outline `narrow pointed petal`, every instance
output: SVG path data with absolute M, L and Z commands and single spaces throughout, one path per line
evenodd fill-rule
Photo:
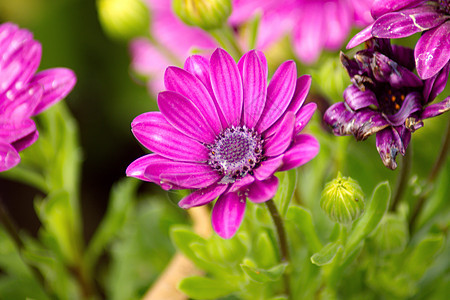
M 331 50 L 338 50 L 346 39 L 350 31 L 352 25 L 353 19 L 353 11 L 349 8 L 349 4 L 343 1 L 330 1 L 324 5 L 322 13 L 327 17 L 324 23 L 324 28 L 326 39 L 324 45 L 325 48 Z
M 371 105 L 378 107 L 378 102 L 374 93 L 370 90 L 361 91 L 359 88 L 352 84 L 344 90 L 343 96 L 346 102 L 350 108 L 354 110 L 358 110 L 362 108 L 365 108 Z
M 247 189 L 245 188 L 256 180 L 255 179 L 253 176 L 252 176 L 248 174 L 245 177 L 237 181 L 232 184 L 229 190 L 229 192 L 236 192 Z
M 314 158 L 318 154 L 320 147 L 317 139 L 310 135 L 306 134 L 300 134 L 295 137 L 293 145 L 290 148 L 283 156 L 283 164 L 279 171 L 284 171 L 292 169 L 300 166 L 308 162 Z
M 221 237 L 225 239 L 228 239 L 234 236 L 241 224 L 244 216 L 246 203 L 246 196 L 242 193 L 229 193 L 220 196 L 216 202 L 212 211 L 212 226 L 215 232 Z
M 387 13 L 400 10 L 401 9 L 409 7 L 413 7 L 418 4 L 424 1 L 422 0 L 374 0 L 371 9 L 371 13 L 374 19 L 378 19 L 381 16 Z
M 272 158 L 270 158 L 262 162 L 260 166 L 254 170 L 254 174 L 255 178 L 261 181 L 266 179 L 275 173 L 281 165 L 283 160 L 283 156 L 281 154 L 280 156 Z
M 433 29 L 426 32 L 421 36 L 416 45 L 414 54 L 415 56 L 416 65 L 419 76 L 423 79 L 428 79 L 440 71 L 450 60 L 450 20 Z
M 426 103 L 432 102 L 444 89 L 447 83 L 449 75 L 450 69 L 450 62 L 444 66 L 444 68 L 435 75 L 428 79 L 424 81 L 424 86 L 423 95 Z
M 36 130 L 29 134 L 13 142 L 12 145 L 16 150 L 17 151 L 19 152 L 25 149 L 30 146 L 38 139 L 39 135 L 38 131 Z
M 401 149 L 404 149 L 400 136 L 396 130 L 390 127 L 380 131 L 376 135 L 376 146 L 384 165 L 392 170 L 396 169 L 397 165 L 395 160 L 398 153 L 401 152 Z
M 249 55 L 252 51 L 256 51 L 255 52 L 259 59 L 261 63 L 262 68 L 265 75 L 266 80 L 267 80 L 268 72 L 268 66 L 266 58 L 263 52 L 259 50 L 252 50 L 244 54 L 238 62 L 238 68 L 241 75 L 243 74 L 243 70 L 244 62 L 245 57 Z
M 389 13 L 380 17 L 375 22 L 372 29 L 372 35 L 379 38 L 401 38 L 409 36 L 413 34 L 431 29 L 441 24 L 449 18 L 437 10 L 435 5 L 422 5 L 415 8 L 403 10 L 400 12 Z
M 263 181 L 256 180 L 249 188 L 249 190 L 247 194 L 249 199 L 250 200 L 255 203 L 260 203 L 265 202 L 273 198 L 277 192 L 278 186 L 278 179 L 276 176 L 272 176 L 267 179 Z
M 372 38 L 372 30 L 373 24 L 370 25 L 362 30 L 353 37 L 349 42 L 346 47 L 346 49 L 350 49 L 357 46 L 366 41 Z
M 295 135 L 299 134 L 304 128 L 308 123 L 312 117 L 317 107 L 317 103 L 311 102 L 304 106 L 298 111 L 295 122 L 295 127 L 294 131 Z
M 22 121 L 18 122 L 0 123 L 0 140 L 7 143 L 12 143 L 36 131 L 36 126 L 34 121 L 30 119 L 26 119 Z
M 212 201 L 220 195 L 224 193 L 228 187 L 228 185 L 222 184 L 214 184 L 214 185 L 201 189 L 197 190 L 189 195 L 182 199 L 178 204 L 181 208 L 186 209 L 193 207 L 204 205 Z
M 424 119 L 434 117 L 446 112 L 450 110 L 450 97 L 448 97 L 442 101 L 441 102 L 430 105 L 424 109 L 421 115 L 421 118 Z
M 390 46 L 392 50 L 392 59 L 397 62 L 398 62 L 398 64 L 403 66 L 407 68 L 408 70 L 413 71 L 415 68 L 414 54 L 414 50 L 410 48 L 401 46 L 402 45 L 390 45 Z
M 413 113 L 422 109 L 422 107 L 421 103 L 422 97 L 420 93 L 418 92 L 412 92 L 414 93 L 409 93 L 406 97 L 400 109 L 396 114 L 392 115 L 386 115 L 386 117 L 392 126 L 398 126 L 404 124 L 406 119 L 407 118 Z
M 263 132 L 279 119 L 289 105 L 295 90 L 295 86 L 297 73 L 295 63 L 292 61 L 286 61 L 276 70 L 268 87 L 267 92 L 267 98 L 265 106 L 260 119 L 256 128 L 259 132 Z
M 132 131 L 137 140 L 148 149 L 167 158 L 179 161 L 200 162 L 206 162 L 209 157 L 207 148 L 195 140 L 181 133 L 168 123 L 160 112 L 149 112 L 140 115 L 134 119 L 131 125 L 132 127 Z
M 293 112 L 288 112 L 272 136 L 266 139 L 265 144 L 265 148 L 264 155 L 270 157 L 277 156 L 281 154 L 288 148 L 292 141 L 292 137 L 294 132 L 295 120 L 295 116 Z
M 149 164 L 153 163 L 156 157 L 161 157 L 154 154 L 149 154 L 139 158 L 134 161 L 128 166 L 126 170 L 126 174 L 128 177 L 132 177 L 145 181 L 152 182 L 152 180 L 151 180 L 145 176 L 145 170 Z
M 158 94 L 158 105 L 162 114 L 169 123 L 175 128 L 187 136 L 192 138 L 198 141 L 210 144 L 214 142 L 215 134 L 209 126 L 208 123 L 195 105 L 187 98 L 177 93 L 170 91 L 165 91 Z
M 40 85 L 35 83 L 36 84 L 29 84 L 26 88 L 22 90 L 12 99 L 8 99 L 0 105 L 0 109 L 3 118 L 17 122 L 24 120 L 32 116 L 35 109 L 41 100 L 43 94 L 43 90 Z
M 177 67 L 168 67 L 164 75 L 165 85 L 168 90 L 176 92 L 188 98 L 200 111 L 216 135 L 220 133 L 223 129 L 219 121 L 219 117 L 214 102 L 205 86 L 193 75 L 184 70 Z
M 212 54 L 210 62 L 211 76 L 212 87 L 217 101 L 229 127 L 232 126 L 236 126 L 240 124 L 243 102 L 243 92 L 242 81 L 236 63 L 230 55 L 222 49 L 219 48 Z
M 7 143 L 0 141 L 0 172 L 2 172 L 10 169 L 17 165 L 20 161 L 20 157 L 18 153 L 15 149 L 14 147 Z
M 43 87 L 44 91 L 41 101 L 34 111 L 34 115 L 38 114 L 60 100 L 66 97 L 70 93 L 74 86 L 76 82 L 76 77 L 73 71 L 69 69 L 63 68 L 55 68 L 42 71 L 36 74 L 33 78 L 31 82 L 39 84 Z
M 262 113 L 266 99 L 267 87 L 267 81 L 265 68 L 259 58 L 257 52 L 254 50 L 249 52 L 241 58 L 242 64 L 242 68 L 241 75 L 243 83 L 243 124 L 250 128 L 254 128 L 256 125 Z

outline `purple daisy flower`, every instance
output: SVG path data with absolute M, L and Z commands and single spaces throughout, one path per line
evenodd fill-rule
M 367 42 L 368 49 L 357 52 L 354 59 L 350 59 L 341 52 L 341 61 L 347 70 L 353 84 L 346 88 L 344 92 L 344 102 L 334 104 L 325 112 L 324 121 L 333 128 L 334 135 L 354 135 L 357 140 L 363 140 L 375 133 L 377 149 L 385 166 L 394 170 L 397 166 L 395 159 L 398 153 L 404 155 L 411 138 L 411 133 L 423 126 L 423 119 L 430 118 L 450 110 L 450 96 L 438 103 L 429 105 L 444 88 L 447 82 L 450 67 L 448 65 L 435 75 L 427 80 L 422 80 L 413 73 L 414 65 L 413 50 L 405 47 L 390 45 L 389 40 L 383 39 L 372 39 Z
M 401 38 L 409 36 L 419 32 L 423 32 L 416 45 L 414 55 L 418 74 L 423 79 L 428 79 L 435 75 L 449 63 L 450 57 L 450 0 L 431 0 L 427 1 L 421 0 L 375 0 L 372 7 L 371 12 L 376 21 L 363 30 L 352 39 L 347 46 L 347 48 L 353 47 L 373 37 L 384 38 Z
M 33 38 L 32 33 L 27 30 L 18 28 L 15 24 L 5 23 L 0 26 L 0 157 L 0 172 L 11 169 L 21 161 L 18 152 L 26 148 L 36 141 L 38 134 L 35 123 L 31 118 L 66 96 L 72 89 L 77 79 L 71 70 L 62 68 L 50 69 L 36 73 L 41 57 L 41 44 Z
M 275 195 L 278 185 L 278 180 L 273 173 L 297 167 L 309 161 L 318 153 L 319 144 L 313 136 L 300 133 L 312 116 L 316 108 L 316 103 L 303 104 L 309 90 L 311 79 L 307 74 L 298 78 L 294 61 L 284 62 L 276 71 L 270 83 L 267 82 L 267 62 L 262 52 L 253 50 L 245 54 L 237 64 L 225 50 L 217 49 L 211 56 L 210 62 L 202 56 L 194 55 L 186 60 L 184 68 L 168 67 L 165 73 L 165 85 L 167 90 L 158 94 L 158 105 L 161 112 L 149 112 L 136 117 L 132 124 L 132 130 L 136 138 L 153 153 L 142 157 L 130 164 L 126 171 L 127 175 L 158 184 L 165 189 L 193 189 L 192 193 L 179 202 L 179 206 L 185 209 L 206 204 L 219 197 L 212 210 L 212 224 L 215 231 L 223 238 L 230 238 L 235 234 L 243 219 L 247 198 L 256 203 L 268 201 Z

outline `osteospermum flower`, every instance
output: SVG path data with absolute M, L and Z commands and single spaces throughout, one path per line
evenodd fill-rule
M 365 26 L 372 21 L 369 10 L 372 0 L 276 0 L 233 0 L 233 12 L 228 21 L 233 25 L 239 25 L 253 18 L 256 13 L 262 13 L 258 28 L 257 47 L 263 49 L 270 46 L 284 35 L 289 33 L 297 57 L 303 62 L 308 64 L 313 63 L 318 59 L 322 50 L 336 50 L 340 48 L 350 32 L 352 25 Z
M 212 55 L 210 61 L 201 56 L 195 55 L 188 58 L 183 68 L 168 67 L 165 74 L 166 91 L 158 94 L 158 105 L 161 112 L 148 112 L 137 117 L 132 123 L 132 130 L 136 138 L 153 153 L 142 157 L 131 163 L 126 172 L 130 176 L 159 184 L 163 189 L 193 189 L 192 193 L 179 202 L 179 206 L 185 209 L 206 204 L 218 197 L 212 212 L 212 226 L 223 239 L 232 237 L 240 225 L 244 214 L 247 198 L 256 203 L 267 201 L 275 195 L 278 185 L 278 180 L 273 173 L 297 167 L 312 159 L 318 153 L 319 145 L 314 137 L 300 133 L 311 117 L 316 108 L 316 103 L 303 104 L 311 83 L 311 77 L 306 75 L 297 79 L 296 67 L 293 61 L 284 62 L 276 71 L 270 83 L 267 82 L 268 69 L 264 55 L 258 51 L 251 51 L 245 54 L 237 65 L 228 53 L 218 48 Z
M 18 152 L 33 144 L 39 136 L 35 123 L 31 118 L 66 96 L 74 86 L 76 79 L 72 70 L 61 68 L 50 69 L 36 73 L 41 57 L 41 44 L 33 38 L 32 33 L 25 29 L 19 29 L 15 24 L 5 23 L 0 26 L 0 172 L 13 168 L 21 161 Z
M 449 63 L 450 57 L 450 0 L 405 0 L 401 1 L 395 0 L 375 0 L 373 4 L 371 12 L 375 21 L 365 29 L 355 36 L 349 43 L 347 48 L 353 47 L 373 37 L 384 38 L 401 38 L 409 36 L 419 32 L 423 32 L 415 47 L 414 56 L 418 74 L 423 79 L 427 79 L 435 75 Z
M 397 166 L 395 159 L 398 153 L 404 155 L 411 138 L 411 133 L 423 126 L 423 119 L 433 117 L 450 110 L 450 96 L 438 103 L 429 105 L 437 95 L 443 91 L 447 82 L 450 68 L 449 64 L 434 76 L 426 80 L 421 80 L 412 71 L 414 67 L 413 50 L 399 46 L 391 46 L 388 40 L 380 39 L 375 39 L 368 42 L 368 49 L 357 52 L 353 60 L 341 53 L 341 60 L 350 75 L 352 83 L 344 92 L 344 102 L 334 104 L 327 110 L 324 116 L 325 122 L 331 126 L 335 135 L 354 135 L 357 140 L 364 140 L 369 136 L 376 133 L 376 143 L 377 149 L 385 166 L 394 170 Z

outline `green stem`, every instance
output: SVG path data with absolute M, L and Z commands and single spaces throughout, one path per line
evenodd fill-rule
M 410 144 L 406 151 L 405 155 L 402 159 L 402 164 L 400 172 L 398 176 L 396 188 L 392 204 L 390 208 L 390 211 L 396 211 L 398 204 L 400 201 L 404 193 L 409 175 L 411 167 L 412 157 L 411 159 L 412 153 L 412 149 L 411 151 L 412 144 Z
M 281 262 L 285 262 L 290 263 L 290 256 L 288 244 L 287 240 L 287 236 L 283 220 L 280 215 L 278 210 L 273 200 L 271 198 L 269 201 L 265 202 L 273 221 L 276 228 L 280 250 L 281 256 Z M 285 286 L 285 291 L 290 299 L 291 294 L 290 287 L 290 277 L 288 273 L 289 272 L 285 272 L 283 277 Z
M 22 254 L 25 249 L 25 245 L 22 239 L 18 233 L 18 230 L 8 212 L 0 199 L 0 222 L 3 226 L 5 230 L 15 245 L 22 260 L 29 268 L 32 274 L 43 289 L 44 291 L 50 299 L 57 299 L 53 292 L 49 289 L 49 285 L 47 284 L 43 275 L 38 268 L 30 264 L 24 259 L 23 260 Z
M 432 186 L 434 185 L 434 182 L 440 172 L 446 161 L 450 144 L 450 117 L 447 123 L 446 132 L 444 136 L 440 152 L 426 181 L 424 191 L 420 194 L 415 206 L 412 212 L 409 222 L 409 229 L 411 233 L 414 228 L 415 224 L 422 209 L 432 190 Z
M 242 51 L 237 43 L 233 33 L 230 27 L 226 26 L 223 26 L 222 28 L 211 30 L 207 32 L 219 43 L 219 45 L 225 49 L 230 52 L 235 59 L 239 59 L 242 55 Z

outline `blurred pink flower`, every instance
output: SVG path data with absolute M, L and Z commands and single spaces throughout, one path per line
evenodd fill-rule
M 31 117 L 38 114 L 63 98 L 71 91 L 76 81 L 75 75 L 71 70 L 63 68 L 49 69 L 36 73 L 41 57 L 41 44 L 33 38 L 32 33 L 25 29 L 19 29 L 17 25 L 10 23 L 0 24 L 0 172 L 11 169 L 21 161 L 18 152 L 33 144 L 39 136 L 35 124 Z
M 257 13 L 261 13 L 261 17 L 256 45 L 258 49 L 264 49 L 286 34 L 290 35 L 295 53 L 301 61 L 308 64 L 313 63 L 318 59 L 322 50 L 338 50 L 347 38 L 352 26 L 365 26 L 371 22 L 370 8 L 373 0 L 233 0 L 233 12 L 229 20 L 230 24 L 237 26 L 250 19 Z

